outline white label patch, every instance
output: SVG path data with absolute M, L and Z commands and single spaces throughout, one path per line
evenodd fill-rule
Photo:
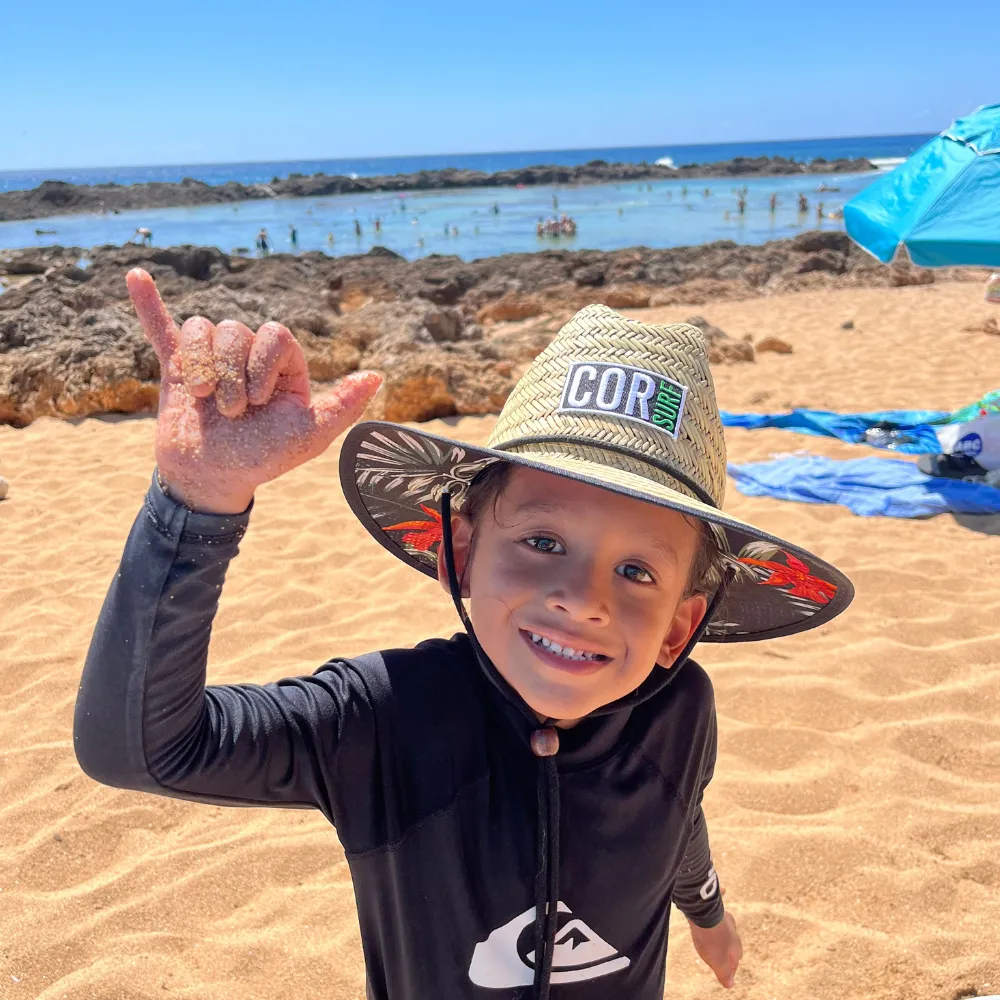
M 636 367 L 597 362 L 577 362 L 572 364 L 566 378 L 558 412 L 584 412 L 618 417 L 653 426 L 676 438 L 682 417 L 688 391 L 686 387 L 664 376 Z

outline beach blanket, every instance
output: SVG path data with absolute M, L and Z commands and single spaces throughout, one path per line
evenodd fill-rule
M 728 471 L 740 493 L 751 496 L 767 496 L 800 502 L 841 504 L 860 516 L 921 517 L 947 512 L 969 514 L 1000 514 L 1000 489 L 983 483 L 927 476 L 913 463 L 901 460 L 873 457 L 840 461 L 818 456 L 796 456 L 764 462 L 728 465 Z
M 798 408 L 784 414 L 757 414 L 722 412 L 723 425 L 755 429 L 766 427 L 777 427 L 811 435 L 835 437 L 850 443 L 862 443 L 910 454 L 929 454 L 950 453 L 942 445 L 937 429 L 949 425 L 973 421 L 979 418 L 1000 415 L 1000 390 L 993 390 L 974 403 L 953 412 L 937 410 L 888 410 L 845 414 L 828 411 Z

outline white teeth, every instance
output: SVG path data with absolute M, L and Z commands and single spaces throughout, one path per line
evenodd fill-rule
M 588 653 L 575 650 L 570 647 L 563 646 L 536 633 L 530 633 L 533 643 L 541 646 L 554 654 L 559 655 L 565 658 L 579 661 L 586 660 L 593 660 L 598 659 L 599 654 Z

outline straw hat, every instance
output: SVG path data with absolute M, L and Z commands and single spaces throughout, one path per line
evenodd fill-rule
M 628 319 L 599 304 L 578 311 L 514 386 L 485 449 L 391 423 L 367 422 L 356 425 L 345 438 L 340 463 L 342 486 L 353 511 L 379 543 L 412 567 L 434 578 L 442 534 L 440 500 L 446 490 L 457 509 L 474 475 L 497 459 L 546 471 L 695 516 L 709 523 L 724 553 L 729 580 L 704 633 L 705 641 L 746 641 L 788 635 L 824 624 L 845 609 L 853 597 L 853 586 L 841 572 L 804 549 L 751 526 L 722 510 L 726 476 L 725 442 L 704 340 L 700 330 L 687 324 L 655 325 Z

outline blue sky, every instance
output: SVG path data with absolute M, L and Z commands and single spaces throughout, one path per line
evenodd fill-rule
M 996 28 L 996 0 L 966 0 L 947 6 L 928 0 L 847 0 L 823 4 L 761 0 L 612 4 L 604 0 L 546 0 L 533 4 L 379 2 L 275 2 L 62 2 L 6 3 L 0 16 L 6 100 L 0 106 L 0 169 L 251 161 L 381 155 L 688 143 L 938 131 L 979 104 L 1000 101 L 1000 73 L 995 58 L 950 57 L 943 51 L 950 31 Z

